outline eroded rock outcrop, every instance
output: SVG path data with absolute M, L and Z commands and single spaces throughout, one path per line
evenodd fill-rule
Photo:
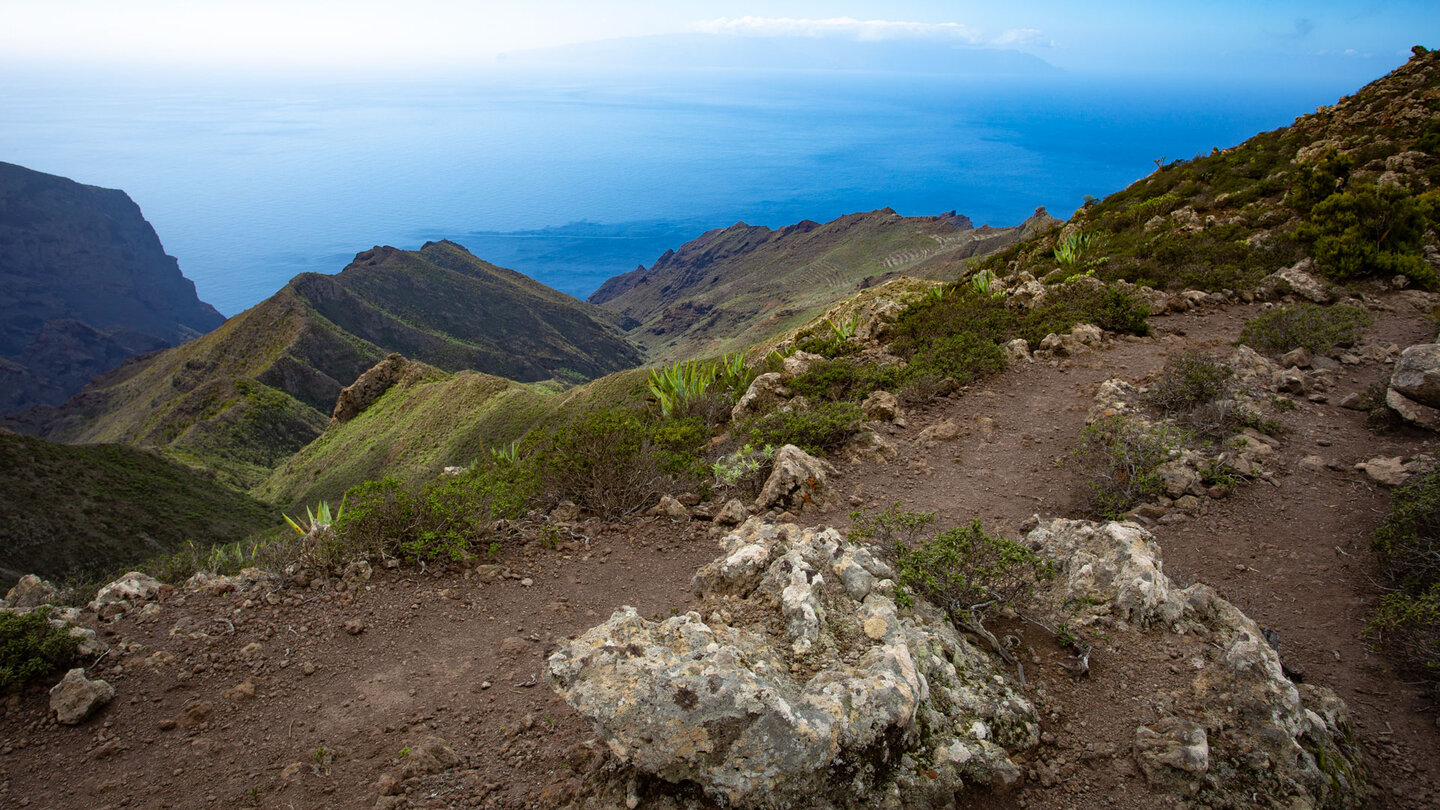
M 1058 561 L 1059 575 L 1045 595 L 1055 609 L 1071 611 L 1073 627 L 1135 627 L 1207 638 L 1190 690 L 1178 700 L 1172 715 L 1137 728 L 1133 752 L 1148 779 L 1154 783 L 1175 782 L 1217 806 L 1251 806 L 1258 796 L 1271 806 L 1347 808 L 1361 806 L 1367 793 L 1364 772 L 1345 704 L 1327 688 L 1310 685 L 1300 688 L 1285 676 L 1278 654 L 1256 623 L 1204 583 L 1178 589 L 1163 572 L 1160 550 L 1149 533 L 1136 524 L 1055 519 L 1043 522 L 1026 537 L 1031 547 Z
M 698 610 L 660 622 L 648 621 L 628 606 L 550 656 L 545 673 L 554 689 L 589 720 L 619 762 L 670 782 L 689 781 L 733 807 L 920 807 L 951 800 L 964 786 L 1013 783 L 1021 774 L 1011 755 L 1037 745 L 1039 728 L 1034 709 L 988 655 L 961 637 L 939 612 L 921 601 L 910 611 L 896 607 L 891 568 L 835 531 L 763 523 L 753 518 L 723 539 L 724 555 L 697 573 Z

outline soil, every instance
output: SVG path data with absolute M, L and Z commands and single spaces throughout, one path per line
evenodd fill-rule
M 332 579 L 306 588 L 263 585 L 224 594 L 176 593 L 160 601 L 154 617 L 133 613 L 101 628 L 113 651 L 87 669 L 115 686 L 117 699 L 79 727 L 56 726 L 43 687 L 9 697 L 0 716 L 0 806 L 36 808 L 559 807 L 606 778 L 605 755 L 586 723 L 548 690 L 538 675 L 547 652 L 627 603 L 656 618 L 687 610 L 692 572 L 719 552 L 710 524 L 643 517 L 616 524 L 584 523 L 579 536 L 552 549 L 535 542 L 468 566 L 377 568 L 368 583 L 349 591 Z M 1205 581 L 1280 638 L 1283 661 L 1308 682 L 1333 688 L 1349 705 L 1376 785 L 1373 807 L 1440 807 L 1440 734 L 1434 706 L 1362 637 L 1380 592 L 1367 542 L 1388 506 L 1389 494 L 1352 467 L 1366 458 L 1435 452 L 1435 436 L 1403 429 L 1377 433 L 1365 428 L 1366 414 L 1337 406 L 1343 396 L 1384 380 L 1390 365 L 1368 362 L 1340 367 L 1323 403 L 1299 398 L 1270 469 L 1273 475 L 1152 526 L 1170 577 L 1181 584 Z M 1017 537 L 1030 516 L 1079 516 L 1084 508 L 1084 469 L 1072 457 L 1094 393 L 1111 376 L 1139 380 L 1159 370 L 1168 355 L 1191 347 L 1226 352 L 1257 307 L 1249 304 L 1154 318 L 1151 337 L 1119 339 L 1080 357 L 1025 365 L 907 413 L 904 427 L 883 427 L 900 452 L 889 463 L 840 464 L 829 511 L 812 507 L 799 521 L 848 527 L 852 508 L 875 510 L 899 500 L 905 508 L 935 510 L 949 526 L 979 517 L 989 530 Z M 1014 621 L 999 629 L 1020 639 L 1027 689 L 1042 713 L 1042 746 L 1025 761 L 1026 779 L 1006 793 L 977 788 L 961 804 L 991 808 L 1151 807 L 1176 805 L 1173 795 L 1148 785 L 1129 754 L 1136 726 L 1156 719 L 1173 691 L 1188 688 L 1192 637 L 1128 630 L 1093 639 L 1090 676 L 1077 679 L 1065 666 L 1070 654 L 1034 624 Z M 1405 345 L 1432 339 L 1433 323 L 1412 299 L 1395 296 L 1369 331 L 1371 339 Z M 961 428 L 959 438 L 927 446 L 920 430 L 947 418 Z

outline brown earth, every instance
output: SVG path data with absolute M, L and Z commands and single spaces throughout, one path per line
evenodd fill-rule
M 719 551 L 707 525 L 649 518 L 608 525 L 586 524 L 582 536 L 551 550 L 534 544 L 502 553 L 492 568 L 379 568 L 367 586 L 344 592 L 334 580 L 311 587 L 171 595 L 152 620 L 130 615 L 103 628 L 114 650 L 88 669 L 116 686 L 117 700 L 78 728 L 54 726 L 40 687 L 10 698 L 0 719 L 0 806 L 39 808 L 561 807 L 611 774 L 587 724 L 537 681 L 544 655 L 558 640 L 581 633 L 624 603 L 656 617 L 687 609 L 690 574 Z M 1351 467 L 1373 456 L 1434 452 L 1435 437 L 1410 431 L 1371 433 L 1362 413 L 1338 408 L 1340 397 L 1384 379 L 1388 364 L 1342 366 L 1324 404 L 1300 400 L 1270 471 L 1274 474 L 1153 527 L 1175 581 L 1208 583 L 1280 637 L 1285 663 L 1312 683 L 1332 687 L 1350 706 L 1376 782 L 1375 807 L 1425 808 L 1440 805 L 1440 734 L 1435 711 L 1361 636 L 1378 595 L 1368 540 L 1390 497 Z M 1098 383 L 1115 376 L 1138 380 L 1161 368 L 1167 355 L 1189 347 L 1228 350 L 1254 305 L 1154 318 L 1155 333 L 1069 360 L 1024 366 L 907 414 L 907 427 L 886 427 L 901 454 L 890 463 L 840 466 L 837 506 L 802 516 L 802 522 L 848 526 L 851 505 L 937 510 L 946 524 L 980 517 L 987 527 L 1015 537 L 1031 514 L 1075 516 L 1082 509 L 1083 471 L 1071 456 Z M 1069 657 L 1046 631 L 1015 621 L 1001 629 L 1021 638 L 1027 688 L 1041 710 L 1045 734 L 1022 785 L 1006 793 L 977 792 L 964 798 L 971 806 L 1003 808 L 1150 807 L 1176 804 L 1147 785 L 1128 754 L 1136 725 L 1155 719 L 1173 691 L 1188 687 L 1192 637 L 1125 631 L 1094 639 L 1091 676 L 1078 680 L 1061 666 Z M 1370 332 L 1373 339 L 1405 345 L 1430 339 L 1434 328 L 1421 307 L 1395 296 Z M 920 430 L 944 418 L 962 428 L 959 438 L 930 447 L 918 442 Z M 1317 471 L 1299 462 L 1312 453 L 1333 464 Z

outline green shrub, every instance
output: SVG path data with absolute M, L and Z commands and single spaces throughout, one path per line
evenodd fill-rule
M 1042 558 L 1021 543 L 985 532 L 978 518 L 967 525 L 938 532 L 927 539 L 923 537 L 924 530 L 935 521 L 935 512 L 905 512 L 898 502 L 871 518 L 855 514 L 851 535 L 871 539 L 892 554 L 902 592 L 901 603 L 908 603 L 911 594 L 919 595 L 944 610 L 952 621 L 987 640 L 1003 658 L 1011 658 L 984 624 L 985 618 L 1002 606 L 1020 607 L 1032 592 L 1035 583 L 1053 576 L 1053 563 Z
M 746 496 L 753 496 L 758 494 L 770 470 L 777 449 L 772 445 L 765 445 L 757 450 L 753 445 L 748 444 L 714 462 L 711 466 L 711 472 L 717 486 L 730 490 L 734 490 Z
M 1389 512 L 1372 538 L 1372 548 L 1377 554 L 1382 572 L 1392 585 L 1417 593 L 1423 591 L 1440 582 L 1440 471 L 1423 474 L 1394 492 Z
M 653 427 L 638 413 L 616 409 L 595 412 L 560 428 L 541 440 L 535 456 L 548 501 L 568 500 L 607 519 L 614 519 L 637 512 L 654 504 L 660 495 L 675 488 L 676 475 L 666 469 L 667 459 L 663 448 L 654 440 Z
M 858 406 L 851 402 L 823 402 L 792 412 L 774 411 L 751 421 L 746 427 L 749 444 L 759 446 L 772 445 L 778 447 L 791 443 L 810 454 L 823 454 L 840 448 L 861 430 L 865 418 Z
M 1156 469 L 1168 461 L 1180 446 L 1182 437 L 1176 430 L 1161 425 L 1153 426 L 1119 415 L 1111 415 L 1103 418 L 1085 427 L 1081 435 L 1081 443 L 1075 454 L 1085 471 L 1091 513 L 1109 519 L 1120 519 L 1126 511 L 1145 500 L 1163 494 L 1163 482 Z
M 1168 416 L 1188 413 L 1211 403 L 1227 394 L 1233 370 L 1209 354 L 1194 349 L 1168 359 L 1158 378 L 1148 386 L 1145 402 Z
M 78 642 L 63 629 L 51 627 L 48 620 L 48 610 L 41 609 L 23 613 L 0 612 L 0 691 L 22 687 L 32 680 L 48 675 L 68 665 L 74 657 Z
M 1317 270 L 1334 281 L 1344 282 L 1378 276 L 1405 275 L 1422 287 L 1436 287 L 1436 277 L 1422 256 L 1423 238 L 1432 217 L 1429 206 L 1403 188 L 1393 186 L 1383 187 L 1367 184 L 1354 190 L 1333 194 L 1316 204 L 1296 232 L 1296 238 L 1310 248 Z
M 1262 352 L 1279 355 L 1297 348 L 1304 348 L 1314 354 L 1322 354 L 1335 348 L 1354 345 L 1362 338 L 1362 329 L 1373 323 L 1373 316 L 1363 308 L 1349 305 L 1325 307 L 1307 303 L 1302 303 L 1270 310 L 1247 322 L 1241 332 L 1240 342 Z
M 1387 594 L 1383 598 L 1375 616 L 1367 628 L 1367 633 L 1383 647 L 1395 654 L 1406 668 L 1412 670 L 1430 686 L 1433 695 L 1440 696 L 1440 582 L 1425 591 L 1417 593 L 1405 591 Z
M 1036 345 L 1048 334 L 1064 334 L 1077 324 L 1090 323 L 1108 331 L 1127 334 L 1144 335 L 1149 333 L 1148 306 L 1115 287 L 1091 282 L 1066 283 L 1051 289 L 1041 304 L 1028 312 L 1017 326 L 1016 335 Z

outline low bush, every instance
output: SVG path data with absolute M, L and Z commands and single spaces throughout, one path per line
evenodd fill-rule
M 1366 185 L 1332 194 L 1313 206 L 1309 217 L 1296 230 L 1296 239 L 1310 247 L 1317 270 L 1334 281 L 1345 282 L 1372 277 L 1402 274 L 1428 290 L 1436 286 L 1436 276 L 1422 254 L 1424 234 L 1433 221 L 1434 212 L 1426 197 L 1416 197 L 1403 187 Z
M 1158 378 L 1148 386 L 1145 402 L 1167 416 L 1188 413 L 1211 403 L 1228 393 L 1228 384 L 1234 372 L 1226 365 L 1208 353 L 1192 350 L 1168 359 Z
M 710 468 L 716 486 L 725 490 L 734 491 L 748 498 L 758 495 L 769 472 L 777 449 L 772 445 L 766 445 L 757 449 L 754 445 L 747 444 L 739 449 L 714 462 Z
M 1395 490 L 1389 512 L 1372 538 L 1372 548 L 1377 554 L 1383 574 L 1392 585 L 1418 593 L 1440 582 L 1440 470 L 1420 476 L 1405 486 Z
M 41 609 L 24 613 L 0 612 L 0 692 L 22 687 L 31 681 L 53 673 L 66 666 L 73 660 L 78 642 L 62 629 L 52 627 L 48 620 L 48 611 Z
M 1361 339 L 1363 329 L 1373 323 L 1373 316 L 1363 308 L 1350 305 L 1323 307 L 1314 304 L 1303 303 L 1273 309 L 1247 322 L 1241 332 L 1240 342 L 1262 352 L 1277 355 L 1299 348 L 1304 348 L 1314 354 L 1323 354 L 1337 347 L 1352 346 Z
M 1001 606 L 1020 607 L 1033 591 L 1035 583 L 1053 576 L 1054 565 L 1019 542 L 985 532 L 978 518 L 965 526 L 949 528 L 924 538 L 925 530 L 935 521 L 935 513 L 902 511 L 898 502 L 872 517 L 854 514 L 851 534 L 876 541 L 893 558 L 902 592 L 900 602 L 907 602 L 912 594 L 919 595 L 946 611 L 952 621 L 985 639 L 1005 659 L 1011 658 L 983 622 Z
M 1163 482 L 1157 471 L 1179 448 L 1183 437 L 1174 429 L 1163 426 L 1153 426 L 1118 415 L 1103 418 L 1085 427 L 1081 435 L 1081 444 L 1074 453 L 1086 472 L 1090 511 L 1097 516 L 1109 519 L 1120 519 L 1126 511 L 1145 500 L 1163 494 Z
M 1433 697 L 1440 698 L 1440 584 L 1435 584 L 1425 591 L 1417 593 L 1405 591 L 1387 594 L 1383 598 L 1375 616 L 1367 628 L 1369 635 L 1394 654 L 1408 670 L 1412 671 L 1429 684 Z
M 851 401 L 817 403 L 791 412 L 775 411 L 752 420 L 743 428 L 750 445 L 757 446 L 792 444 L 811 454 L 824 454 L 840 448 L 862 429 L 864 416 L 859 407 Z
M 616 409 L 595 412 L 557 429 L 539 441 L 533 458 L 544 489 L 544 497 L 551 502 L 570 500 L 585 509 L 611 520 L 640 511 L 656 502 L 661 494 L 676 490 L 684 479 L 704 470 L 705 465 L 682 448 L 684 431 L 665 437 L 673 440 L 669 447 L 656 440 L 657 425 L 640 413 Z

